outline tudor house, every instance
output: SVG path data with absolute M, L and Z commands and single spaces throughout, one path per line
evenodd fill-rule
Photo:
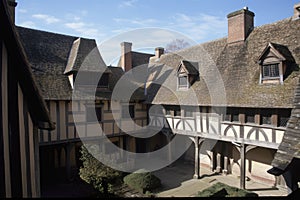
M 1 97 L 0 102 L 0 187 L 0 198 L 21 197 L 40 197 L 40 176 L 38 132 L 41 130 L 52 131 L 56 126 L 52 123 L 45 103 L 37 86 L 26 56 L 20 42 L 14 23 L 14 8 L 16 5 L 15 1 L 0 0 L 0 63 L 1 67 L 0 74 L 1 85 L 0 90 Z
M 246 183 L 247 177 L 274 185 L 285 185 L 282 176 L 274 176 L 266 172 L 271 168 L 271 163 L 287 129 L 287 123 L 290 118 L 295 91 L 299 78 L 300 48 L 300 35 L 299 4 L 294 7 L 294 16 L 271 24 L 254 27 L 254 18 L 255 14 L 246 8 L 239 10 L 228 15 L 228 37 L 197 45 L 175 52 L 161 55 L 150 58 L 149 67 L 149 78 L 146 84 L 147 103 L 154 105 L 163 105 L 163 109 L 150 117 L 149 122 L 151 126 L 163 126 L 162 132 L 169 138 L 179 135 L 184 135 L 192 139 L 193 144 L 184 155 L 184 159 L 189 159 L 195 163 L 195 178 L 199 178 L 201 174 L 200 167 L 208 167 L 214 171 L 226 174 L 231 173 L 240 176 L 240 188 L 247 188 Z M 172 160 L 172 154 L 169 155 Z
M 141 152 L 145 151 L 145 146 L 136 141 L 141 140 L 125 133 L 124 128 L 128 131 L 129 121 L 133 120 L 134 124 L 141 127 L 147 124 L 147 109 L 146 105 L 142 103 L 144 100 L 144 93 L 143 89 L 137 90 L 131 98 L 129 102 L 123 102 L 122 98 L 112 98 L 112 92 L 119 79 L 124 75 L 124 73 L 137 66 L 147 63 L 152 54 L 145 54 L 132 51 L 131 43 L 121 43 L 121 55 L 118 67 L 106 66 L 100 54 L 95 40 L 65 35 L 37 30 L 21 27 L 16 27 L 20 36 L 25 51 L 32 69 L 50 113 L 51 118 L 56 124 L 56 129 L 52 131 L 40 130 L 38 134 L 40 147 L 41 180 L 47 182 L 51 181 L 56 182 L 58 178 L 71 179 L 77 174 L 80 166 L 80 155 L 79 151 L 83 141 L 96 143 L 98 139 L 104 135 L 108 137 L 112 143 L 125 150 L 133 152 Z M 121 159 L 117 152 L 106 152 L 113 159 Z M 129 131 L 134 131 L 137 126 L 131 126 Z M 133 83 L 127 79 L 128 88 Z M 102 131 L 97 131 L 100 124 Z M 105 150 L 105 144 L 101 148 Z

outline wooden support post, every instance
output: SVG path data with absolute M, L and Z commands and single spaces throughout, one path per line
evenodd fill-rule
M 217 159 L 216 157 L 217 161 L 217 165 L 216 170 L 217 173 L 221 173 L 221 154 L 219 153 L 217 153 Z
M 71 143 L 67 144 L 65 151 L 66 153 L 66 170 L 67 180 L 70 181 L 72 177 L 70 176 L 72 176 L 71 169 L 71 152 L 74 145 Z
M 241 189 L 245 189 L 246 171 L 245 166 L 246 162 L 245 155 L 246 151 L 244 150 L 246 150 L 245 145 L 244 143 L 241 143 L 240 150 L 240 157 L 241 161 L 240 168 L 240 187 Z
M 226 156 L 224 156 L 224 167 L 223 172 L 226 176 L 228 173 L 228 157 Z
M 211 157 L 210 162 L 210 170 L 213 171 L 214 169 L 214 153 L 215 152 L 211 151 L 209 153 L 210 159 Z
M 195 172 L 193 177 L 194 179 L 198 179 L 200 176 L 200 160 L 199 145 L 199 138 L 197 137 L 194 138 L 195 150 Z

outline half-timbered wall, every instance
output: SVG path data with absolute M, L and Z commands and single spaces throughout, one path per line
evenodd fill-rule
M 121 119 L 122 108 L 122 104 L 117 101 L 113 102 L 113 111 L 109 101 L 96 101 L 96 107 L 101 107 L 96 111 L 101 113 L 101 121 L 90 121 L 87 119 L 88 111 L 87 107 L 92 107 L 95 105 L 95 101 L 56 101 L 52 100 L 47 102 L 48 108 L 50 112 L 50 116 L 56 124 L 56 129 L 50 132 L 46 130 L 40 130 L 39 135 L 39 140 L 41 145 L 47 145 L 57 143 L 63 143 L 67 141 L 79 141 L 80 137 L 91 138 L 91 139 L 105 134 L 111 137 L 119 136 L 125 133 L 123 130 L 129 130 L 133 131 L 137 130 L 137 126 L 130 126 L 129 119 Z M 147 113 L 145 105 L 138 103 L 133 103 L 129 105 L 134 105 L 134 118 L 132 119 L 136 125 L 141 126 L 147 125 Z M 104 133 L 95 132 L 96 128 L 100 125 Z M 76 118 L 76 124 L 74 123 L 73 114 Z M 78 135 L 77 130 L 79 130 L 82 135 Z
M 9 55 L 5 44 L 1 42 L 0 44 L 1 78 L 1 88 L 0 119 L 1 128 L 0 139 L 0 197 L 40 197 L 39 168 L 39 154 L 37 134 L 37 128 L 34 124 L 29 113 L 27 103 L 24 98 L 22 90 L 16 78 L 16 66 L 12 60 L 13 56 Z
M 178 134 L 185 135 L 189 137 L 193 137 L 197 136 L 208 140 L 215 141 L 215 145 L 209 149 L 200 149 L 201 165 L 209 166 L 213 170 L 220 172 L 239 174 L 241 161 L 239 152 L 235 146 L 236 144 L 243 143 L 257 147 L 246 153 L 246 175 L 251 178 L 256 179 L 275 184 L 279 181 L 275 177 L 267 173 L 276 150 L 281 142 L 284 134 L 286 123 L 290 115 L 291 109 L 279 109 L 237 108 L 227 108 L 226 114 L 221 114 L 221 108 L 203 107 L 196 108 L 194 107 L 165 106 L 165 110 L 163 115 L 158 113 L 150 116 L 149 123 L 151 127 L 162 126 L 167 129 L 171 129 L 174 134 Z M 195 150 L 193 144 L 183 156 L 187 159 L 194 160 Z

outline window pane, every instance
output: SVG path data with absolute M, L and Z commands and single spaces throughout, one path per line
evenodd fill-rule
M 232 117 L 232 121 L 235 122 L 239 122 L 239 114 L 233 114 Z
M 279 77 L 279 64 L 271 64 L 269 65 L 263 65 L 263 77 Z
M 289 117 L 280 117 L 279 120 L 279 126 L 282 127 L 286 127 L 287 123 L 288 123 Z
M 246 118 L 246 123 L 255 123 L 255 116 L 253 115 L 247 115 Z
M 176 109 L 178 108 L 174 109 L 174 116 L 181 116 L 181 112 L 180 108 Z
M 122 118 L 134 118 L 135 116 L 134 109 L 134 105 L 125 105 L 123 106 L 122 107 Z
M 224 121 L 231 121 L 231 115 L 227 113 L 224 118 Z
M 89 122 L 94 122 L 101 121 L 102 113 L 101 107 L 86 107 L 86 121 Z M 95 117 L 96 114 L 96 119 Z
M 178 77 L 179 87 L 187 87 L 188 84 L 187 83 L 188 79 L 187 81 L 187 76 L 181 76 L 183 77 Z
M 271 124 L 271 117 L 269 116 L 262 116 L 262 124 L 266 124 L 269 125 Z

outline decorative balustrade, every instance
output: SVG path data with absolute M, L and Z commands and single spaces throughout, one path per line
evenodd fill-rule
M 175 134 L 180 134 L 192 136 L 197 136 L 205 138 L 219 140 L 249 144 L 264 147 L 270 148 L 277 149 L 283 137 L 285 129 L 284 127 L 277 127 L 265 125 L 252 124 L 248 123 L 228 122 L 222 120 L 222 116 L 214 113 L 201 113 L 193 117 L 168 116 L 160 115 L 153 115 L 149 117 L 149 127 L 156 129 L 167 129 L 171 130 Z

